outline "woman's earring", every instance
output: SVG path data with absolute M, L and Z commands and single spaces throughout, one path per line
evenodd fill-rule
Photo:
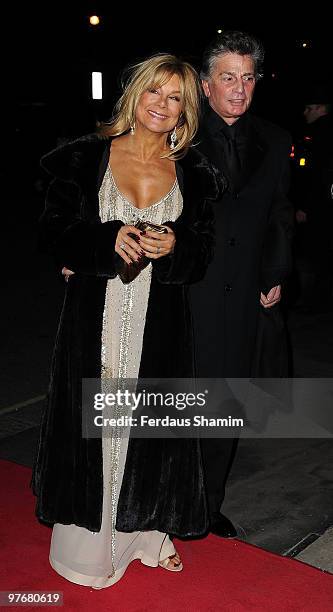
M 170 138 L 170 149 L 173 150 L 175 148 L 175 144 L 177 140 L 176 126 L 171 133 Z
M 135 121 L 134 123 L 130 125 L 130 131 L 131 135 L 134 135 L 135 129 Z

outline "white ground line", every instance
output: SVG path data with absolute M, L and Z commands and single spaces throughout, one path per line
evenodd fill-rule
M 0 408 L 0 416 L 26 406 L 39 402 L 45 399 L 46 398 L 46 394 L 36 396 L 25 401 L 14 404 L 13 405 L 2 408 Z
M 289 556 L 291 552 L 296 549 L 305 542 L 312 536 L 310 535 L 315 535 L 317 536 L 316 540 L 317 539 L 323 534 L 320 534 L 316 532 L 310 532 L 305 536 L 298 542 L 286 551 L 282 553 L 282 556 Z M 303 552 L 307 546 L 306 546 L 299 552 Z M 309 545 L 310 545 L 314 542 L 312 541 Z

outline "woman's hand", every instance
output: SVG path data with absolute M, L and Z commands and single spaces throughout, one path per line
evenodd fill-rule
M 175 235 L 172 229 L 166 226 L 163 226 L 167 228 L 167 233 L 161 234 L 153 231 L 149 231 L 141 232 L 139 245 L 142 249 L 144 253 L 148 258 L 155 259 L 168 255 L 172 253 L 174 249 L 176 241 Z
M 127 264 L 131 264 L 133 260 L 134 261 L 138 261 L 143 254 L 142 248 L 138 244 L 141 233 L 139 229 L 131 225 L 124 225 L 119 231 L 116 240 L 115 246 L 115 250 L 124 260 Z M 133 234 L 137 237 L 137 241 L 129 235 L 129 234 Z

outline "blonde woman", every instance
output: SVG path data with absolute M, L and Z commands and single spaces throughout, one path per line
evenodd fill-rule
M 68 278 L 65 300 L 55 346 L 48 405 L 42 420 L 40 440 L 31 483 L 37 499 L 36 514 L 40 520 L 53 524 L 50 562 L 55 571 L 72 582 L 96 588 L 108 587 L 119 580 L 132 560 L 139 559 L 147 566 L 179 571 L 183 566 L 170 536 L 198 536 L 207 530 L 208 520 L 199 446 L 196 439 L 127 439 L 115 427 L 108 438 L 83 439 L 81 433 L 81 382 L 83 378 L 103 377 L 118 379 L 194 377 L 192 331 L 186 286 L 201 279 L 212 256 L 213 242 L 213 223 L 210 202 L 220 194 L 222 184 L 204 156 L 191 146 L 198 124 L 200 85 L 196 72 L 189 64 L 167 54 L 158 54 L 133 67 L 111 121 L 104 125 L 100 134 L 86 136 L 53 151 L 42 159 L 43 167 L 53 176 L 41 221 L 43 239 Z M 144 256 L 151 262 L 128 284 L 123 283 L 115 268 L 116 257 L 130 266 Z M 139 219 L 166 226 L 167 233 L 141 232 L 134 226 Z

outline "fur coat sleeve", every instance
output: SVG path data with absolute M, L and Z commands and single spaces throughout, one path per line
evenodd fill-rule
M 84 196 L 80 187 L 77 183 L 66 181 L 60 178 L 55 178 L 50 183 L 47 194 L 45 210 L 40 220 L 41 236 L 41 243 L 44 249 L 53 254 L 60 268 L 65 266 L 74 272 L 96 275 L 105 275 L 111 278 L 116 276 L 114 265 L 114 247 L 118 231 L 123 224 L 120 220 L 110 221 L 103 223 L 92 223 L 85 219 L 82 213 L 82 205 Z
M 226 186 L 226 181 L 223 175 L 200 153 L 192 150 L 182 162 L 181 167 L 181 177 L 179 177 L 179 183 L 186 186 L 186 198 L 190 205 L 187 210 L 174 222 L 170 221 L 163 223 L 174 231 L 176 239 L 174 251 L 170 256 L 153 260 L 154 271 L 160 283 L 177 284 L 190 284 L 200 281 L 203 277 L 209 264 L 213 257 L 215 239 L 214 214 L 211 202 L 221 198 Z M 197 173 L 194 174 L 189 163 L 193 163 L 193 156 L 196 163 Z

